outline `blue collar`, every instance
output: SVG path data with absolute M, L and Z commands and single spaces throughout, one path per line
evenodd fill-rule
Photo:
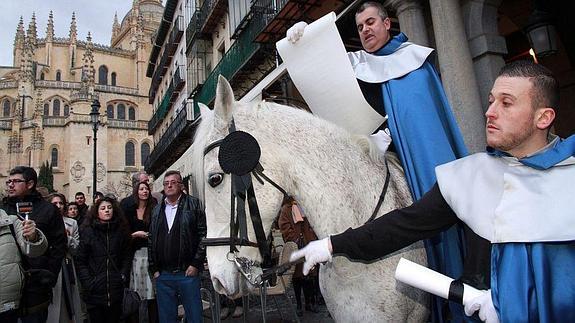
M 560 139 L 552 141 L 548 146 L 540 152 L 530 156 L 517 160 L 521 163 L 529 167 L 540 170 L 545 170 L 550 168 L 570 157 L 575 155 L 575 134 L 565 139 Z M 514 157 L 509 154 L 488 146 L 486 150 L 489 155 L 497 157 Z
M 402 44 L 408 40 L 407 36 L 403 33 L 399 33 L 399 34 L 390 39 L 386 45 L 380 49 L 372 53 L 373 54 L 377 56 L 384 56 L 389 55 L 395 52 Z

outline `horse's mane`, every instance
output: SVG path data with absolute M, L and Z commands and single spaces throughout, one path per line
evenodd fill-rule
M 347 136 L 352 143 L 356 145 L 363 151 L 368 154 L 371 160 L 378 164 L 382 164 L 382 159 L 376 146 L 366 135 L 352 135 L 348 131 L 314 115 L 304 110 L 276 103 L 264 101 L 259 101 L 245 104 L 241 103 L 235 103 L 238 104 L 248 105 L 242 110 L 249 111 L 252 115 L 259 120 L 264 120 L 272 113 L 277 120 L 281 120 L 288 115 L 301 119 L 303 124 L 309 124 L 313 119 L 313 127 L 337 129 L 336 133 L 338 133 L 342 136 Z M 204 106 L 201 110 L 201 119 L 195 134 L 191 150 L 191 158 L 194 182 L 198 191 L 198 197 L 203 204 L 204 198 L 204 148 L 209 144 L 207 141 L 214 124 L 216 116 L 213 110 L 211 110 Z

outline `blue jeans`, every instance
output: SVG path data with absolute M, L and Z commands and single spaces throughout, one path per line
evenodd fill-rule
M 174 273 L 162 271 L 156 281 L 156 296 L 158 307 L 159 319 L 161 323 L 172 323 L 177 322 L 177 315 L 178 299 L 184 306 L 186 321 L 189 323 L 202 323 L 202 306 L 200 290 L 200 278 L 198 275 L 194 276 L 185 276 L 185 271 Z

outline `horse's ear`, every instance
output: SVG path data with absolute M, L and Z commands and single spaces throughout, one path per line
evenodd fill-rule
M 231 122 L 232 116 L 232 107 L 235 102 L 234 94 L 232 89 L 228 81 L 221 75 L 219 75 L 214 106 L 214 111 L 217 116 L 227 123 Z
M 204 104 L 200 102 L 198 102 L 198 104 L 200 111 L 200 115 L 204 115 L 210 112 L 210 111 L 209 107 Z

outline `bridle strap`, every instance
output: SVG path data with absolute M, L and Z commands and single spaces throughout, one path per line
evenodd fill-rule
M 371 216 L 366 222 L 367 223 L 373 221 L 376 217 L 383 202 L 384 202 L 388 187 L 390 179 L 390 172 L 387 160 L 385 160 L 386 172 L 386 177 L 383 189 L 381 193 L 375 208 Z

